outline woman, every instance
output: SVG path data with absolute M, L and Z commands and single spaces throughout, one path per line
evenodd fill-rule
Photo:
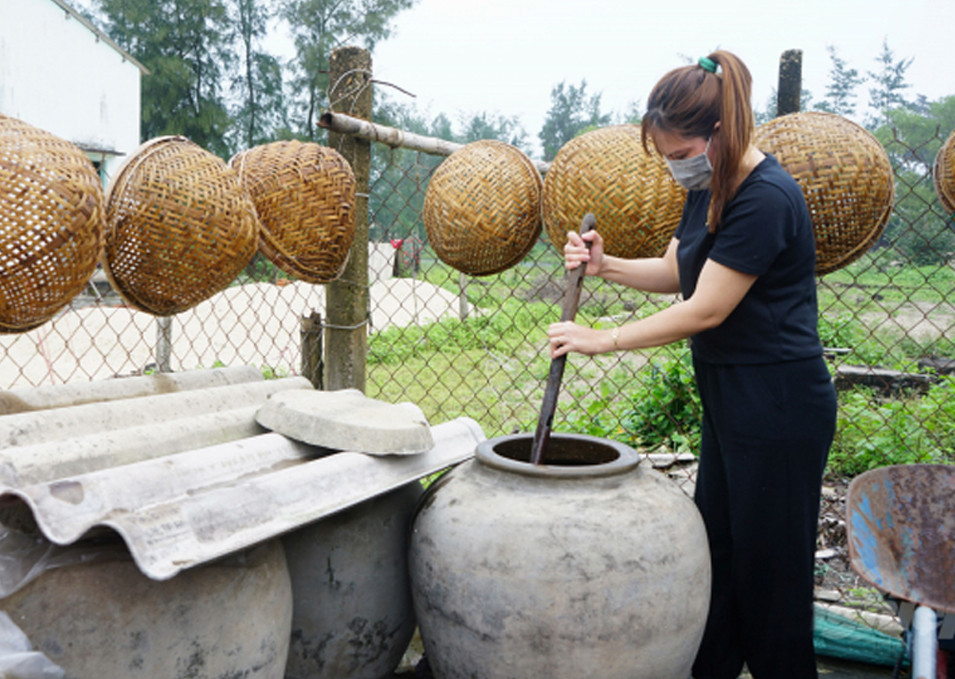
M 652 89 L 642 127 L 644 148 L 650 141 L 666 161 L 676 181 L 688 189 L 682 219 L 663 257 L 631 260 L 605 255 L 599 229 L 582 236 L 570 232 L 565 250 L 566 268 L 586 265 L 585 273 L 649 292 L 682 293 L 682 301 L 648 317 L 610 330 L 597 330 L 564 321 L 549 327 L 552 358 L 574 351 L 586 354 L 651 347 L 689 338 L 703 411 L 702 440 L 695 498 L 707 528 L 713 571 L 710 612 L 692 676 L 699 678 L 737 678 L 745 662 L 754 678 L 817 677 L 812 637 L 813 560 L 822 475 L 835 428 L 835 394 L 818 339 L 814 239 L 809 213 L 799 186 L 774 159 L 752 146 L 751 76 L 745 65 L 731 53 L 719 50 L 693 65 L 671 71 Z

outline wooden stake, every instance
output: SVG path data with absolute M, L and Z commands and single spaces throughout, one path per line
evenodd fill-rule
M 802 50 L 794 49 L 785 52 L 781 55 L 779 69 L 779 82 L 777 94 L 777 116 L 799 112 L 801 108 L 802 70 Z
M 301 367 L 300 374 L 308 379 L 315 389 L 321 390 L 323 386 L 323 327 L 321 314 L 313 310 L 309 316 L 301 316 L 300 323 Z
M 325 359 L 325 388 L 329 390 L 352 388 L 365 392 L 368 322 L 370 303 L 368 265 L 369 232 L 368 217 L 368 202 L 370 167 L 370 142 L 352 136 L 329 133 L 328 145 L 341 153 L 351 165 L 356 179 L 356 229 L 347 264 L 341 277 L 326 287 Z M 372 65 L 370 52 L 353 46 L 334 50 L 330 58 L 330 99 L 334 109 L 352 112 L 359 116 L 370 118 L 372 113 Z

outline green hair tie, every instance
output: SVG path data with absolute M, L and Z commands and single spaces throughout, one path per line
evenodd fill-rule
M 698 65 L 705 70 L 715 74 L 717 69 L 717 63 L 707 57 L 703 57 L 698 60 Z

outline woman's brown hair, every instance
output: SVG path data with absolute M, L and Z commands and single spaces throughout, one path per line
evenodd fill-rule
M 717 51 L 706 57 L 719 66 L 720 74 L 714 73 L 699 65 L 687 66 L 675 69 L 663 76 L 653 89 L 648 100 L 648 109 L 642 120 L 642 142 L 645 150 L 649 152 L 648 140 L 655 129 L 687 137 L 712 137 L 718 122 L 720 139 L 711 185 L 711 200 L 709 208 L 709 230 L 715 233 L 720 223 L 723 211 L 735 194 L 742 180 L 742 160 L 753 136 L 754 120 L 751 105 L 751 74 L 743 62 L 729 51 Z

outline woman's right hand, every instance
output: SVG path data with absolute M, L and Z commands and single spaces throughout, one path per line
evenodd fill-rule
M 604 250 L 603 239 L 596 230 L 592 230 L 582 236 L 573 230 L 567 233 L 567 241 L 564 247 L 565 263 L 565 269 L 576 269 L 582 262 L 586 264 L 585 275 L 599 275 L 604 259 Z M 589 250 L 586 242 L 590 243 Z

